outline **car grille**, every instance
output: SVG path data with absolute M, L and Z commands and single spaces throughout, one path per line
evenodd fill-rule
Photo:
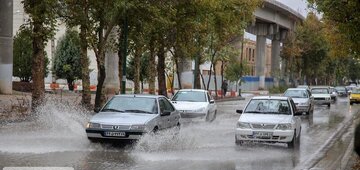
M 101 127 L 103 129 L 109 129 L 124 130 L 129 130 L 130 129 L 130 125 L 108 125 L 102 124 Z
M 314 100 L 325 100 L 325 98 L 314 98 Z
M 252 128 L 257 129 L 274 129 L 276 125 L 274 124 L 251 124 Z

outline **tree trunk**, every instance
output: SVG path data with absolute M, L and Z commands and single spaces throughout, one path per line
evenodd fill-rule
M 119 41 L 118 39 L 119 44 L 118 49 L 118 59 L 119 57 L 118 64 L 118 69 L 119 85 L 119 91 L 120 93 L 123 87 L 122 86 L 123 66 L 122 68 L 123 60 L 123 45 L 121 45 L 124 40 L 124 33 L 123 29 L 121 29 L 119 35 L 120 33 L 119 37 Z M 119 27 L 121 27 L 120 25 Z
M 44 92 L 45 87 L 44 80 L 44 62 L 45 58 L 44 45 L 44 39 L 40 34 L 39 36 L 39 32 L 41 32 L 41 28 L 43 23 L 39 22 L 34 22 L 33 27 L 33 33 L 37 33 L 33 35 L 33 48 L 32 69 L 32 82 L 33 80 L 32 87 L 32 111 L 35 112 L 37 107 L 42 104 L 43 101 L 45 96 L 45 90 Z
M 139 47 L 139 44 L 136 44 L 134 58 L 134 92 L 135 94 L 139 94 L 140 93 L 140 89 L 139 85 L 140 81 L 140 62 L 141 62 L 140 60 L 142 52 L 141 47 Z
M 221 82 L 223 82 L 224 78 L 224 61 L 221 61 Z
M 217 90 L 218 92 L 217 88 L 217 84 L 216 71 L 216 67 L 215 65 L 214 68 L 214 79 L 215 93 L 216 91 L 215 96 L 218 97 L 218 95 Z M 214 64 L 216 65 L 216 63 Z
M 154 38 L 151 38 L 149 46 L 150 51 L 149 66 L 149 93 L 151 94 L 155 94 L 155 84 L 156 70 L 155 53 L 154 42 Z
M 69 91 L 74 91 L 74 80 L 70 79 L 67 79 L 68 87 Z
M 178 64 L 179 60 L 178 62 L 179 55 L 178 57 L 177 52 L 175 52 L 175 57 L 174 57 L 176 69 L 177 76 L 179 89 L 182 89 L 181 80 L 181 72 L 179 70 L 179 62 Z
M 103 85 L 104 85 L 104 81 L 106 77 L 105 66 L 105 54 L 102 49 L 99 49 L 99 53 L 97 54 L 100 56 L 96 56 L 97 65 L 98 71 L 98 82 L 96 91 L 95 104 L 95 109 L 100 109 L 103 105 L 104 104 L 106 99 L 105 98 L 105 89 Z
M 86 36 L 87 29 L 85 25 L 81 25 L 80 30 L 79 36 L 80 36 L 81 55 L 80 62 L 82 67 L 81 71 L 82 87 L 83 88 L 82 93 L 82 101 L 81 103 L 86 107 L 90 108 L 91 102 L 90 80 L 89 73 L 89 66 L 90 62 L 88 57 L 87 54 L 87 48 L 88 46 Z
M 209 87 L 211 79 L 212 72 L 212 68 L 214 65 L 214 74 L 216 74 L 215 71 L 214 61 L 216 53 L 216 50 L 212 55 L 211 59 L 211 63 L 209 73 L 209 79 L 207 85 L 206 90 L 209 90 Z
M 165 72 L 165 57 L 164 46 L 165 45 L 161 44 L 158 51 L 157 55 L 158 57 L 157 71 L 158 79 L 158 87 L 159 91 L 158 93 L 159 95 L 163 95 L 167 97 L 166 81 Z

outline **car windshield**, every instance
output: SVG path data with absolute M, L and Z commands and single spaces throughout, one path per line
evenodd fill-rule
M 295 98 L 308 98 L 308 96 L 305 90 L 287 90 L 284 94 L 284 96 Z
M 336 87 L 334 88 L 338 91 L 346 91 L 345 87 Z
M 113 97 L 106 105 L 101 111 L 104 112 L 121 112 L 119 113 L 125 112 L 140 113 L 157 114 L 158 112 L 157 102 L 155 98 L 139 97 L 132 97 L 128 96 L 130 97 Z
M 175 94 L 175 95 L 172 99 L 172 101 L 181 101 L 198 102 L 206 102 L 206 93 L 205 93 L 201 91 L 180 91 Z
M 261 114 L 280 114 L 291 115 L 291 111 L 290 106 L 287 100 L 271 99 L 255 99 L 251 100 L 244 111 L 245 115 L 246 113 Z
M 315 88 L 310 91 L 314 94 L 329 94 L 329 92 L 327 88 Z
M 360 94 L 360 89 L 353 89 L 351 93 L 354 94 Z

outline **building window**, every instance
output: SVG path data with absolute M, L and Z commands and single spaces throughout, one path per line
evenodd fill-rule
M 248 49 L 249 53 L 248 52 L 249 56 L 248 60 L 251 61 L 251 48 Z
M 253 49 L 252 57 L 252 61 L 256 60 L 255 59 L 255 49 Z

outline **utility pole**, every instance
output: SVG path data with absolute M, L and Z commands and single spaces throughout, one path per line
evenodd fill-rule
M 123 76 L 122 77 L 122 83 L 121 94 L 126 94 L 126 69 L 127 53 L 127 44 L 128 28 L 128 23 L 127 18 L 126 7 L 127 5 L 125 0 L 125 17 L 123 26 L 124 32 L 123 50 L 123 54 L 122 69 Z

